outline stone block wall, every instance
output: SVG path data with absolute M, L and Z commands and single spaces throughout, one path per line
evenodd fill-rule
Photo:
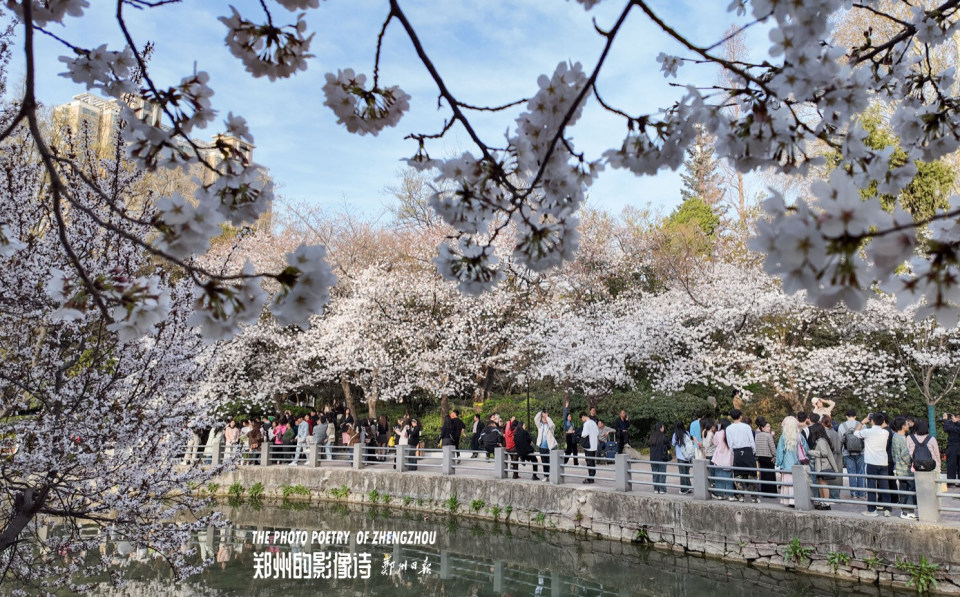
M 398 473 L 390 471 L 273 466 L 269 467 L 242 467 L 219 478 L 218 493 L 225 496 L 230 485 L 237 482 L 247 488 L 260 481 L 265 487 L 264 497 L 281 498 L 283 486 L 301 485 L 309 489 L 309 496 L 294 496 L 290 499 L 335 500 L 330 490 L 345 486 L 350 492 L 339 500 L 351 503 L 369 503 L 371 492 L 390 497 L 389 506 L 436 512 L 450 512 L 450 497 L 456 497 L 458 515 L 501 520 L 624 541 L 647 541 L 661 549 L 746 563 L 758 567 L 799 570 L 809 574 L 839 577 L 854 581 L 905 587 L 911 578 L 895 564 L 899 559 L 915 563 L 922 557 L 940 566 L 936 573 L 938 593 L 960 594 L 960 527 L 949 523 L 935 525 L 880 518 L 867 518 L 849 513 L 804 512 L 733 502 L 701 501 L 575 485 L 553 485 L 543 482 L 482 479 L 424 473 Z M 795 539 L 810 550 L 803 560 L 788 557 L 788 547 Z M 849 562 L 837 562 L 836 571 L 829 560 L 831 552 L 849 555 Z M 470 508 L 483 502 L 478 512 Z

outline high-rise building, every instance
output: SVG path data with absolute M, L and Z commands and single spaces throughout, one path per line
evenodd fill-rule
M 67 132 L 77 141 L 100 156 L 111 156 L 118 141 L 120 106 L 116 100 L 102 98 L 89 93 L 83 93 L 74 96 L 71 102 L 55 107 L 53 111 L 54 125 L 58 132 Z M 186 173 L 179 171 L 172 178 L 165 175 L 158 191 L 162 194 L 163 190 L 178 191 L 189 197 L 196 188 L 196 179 L 204 186 L 211 184 L 217 175 L 214 170 L 221 158 L 217 143 L 226 144 L 241 153 L 247 161 L 252 161 L 255 147 L 247 141 L 228 135 L 216 135 L 211 141 L 191 140 L 198 149 L 200 156 L 209 167 L 199 164 L 193 164 Z M 135 110 L 140 118 L 151 125 L 164 127 L 162 110 L 159 105 L 147 102 L 140 98 L 133 98 L 128 104 Z M 251 227 L 261 228 L 270 226 L 272 207 Z M 269 171 L 259 166 L 259 173 L 265 183 L 270 181 Z M 55 138 L 64 139 L 63 134 L 57 134 Z M 191 150 L 184 141 L 184 149 Z

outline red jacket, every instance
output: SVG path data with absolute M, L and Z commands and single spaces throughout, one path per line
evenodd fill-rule
M 515 451 L 515 440 L 514 436 L 515 430 L 516 425 L 509 421 L 507 421 L 505 429 L 505 447 L 507 451 Z

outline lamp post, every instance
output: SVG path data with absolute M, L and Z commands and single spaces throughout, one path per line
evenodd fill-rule
M 527 380 L 526 387 L 526 391 L 527 397 L 526 395 L 527 417 L 527 427 L 529 428 L 531 424 L 530 400 L 529 380 Z

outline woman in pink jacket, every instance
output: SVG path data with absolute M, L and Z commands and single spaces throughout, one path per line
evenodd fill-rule
M 719 477 L 715 481 L 715 490 L 713 498 L 721 500 L 725 498 L 731 501 L 737 500 L 731 492 L 733 488 L 733 472 L 729 467 L 733 467 L 733 453 L 727 443 L 725 430 L 731 424 L 728 418 L 722 418 L 719 423 L 720 429 L 714 434 L 713 439 L 714 452 L 711 461 L 714 467 L 712 476 Z

